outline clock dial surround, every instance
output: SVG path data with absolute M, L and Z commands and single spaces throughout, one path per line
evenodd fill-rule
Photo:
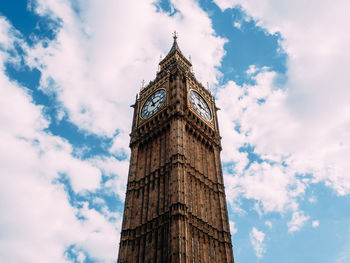
M 141 118 L 143 119 L 147 119 L 152 116 L 158 111 L 165 101 L 166 95 L 166 90 L 164 89 L 159 89 L 150 96 L 143 105 L 142 109 L 141 110 Z
M 193 90 L 190 90 L 189 95 L 191 104 L 198 114 L 207 121 L 209 121 L 212 119 L 212 115 L 208 105 L 207 103 L 201 95 L 197 92 Z

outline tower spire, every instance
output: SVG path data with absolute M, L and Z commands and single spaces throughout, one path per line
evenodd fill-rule
M 177 50 L 182 56 L 182 53 L 178 45 L 177 40 L 178 36 L 178 32 L 176 31 L 174 31 L 173 36 L 174 41 L 171 49 L 168 54 L 168 56 L 176 52 Z
M 163 69 L 163 65 L 166 64 L 167 61 L 169 61 L 169 59 L 177 54 L 177 60 L 180 59 L 182 60 L 185 65 L 189 68 L 191 68 L 192 64 L 191 63 L 182 53 L 178 45 L 177 40 L 178 36 L 178 32 L 174 30 L 173 35 L 173 44 L 170 50 L 163 60 L 160 61 L 159 65 L 161 70 Z

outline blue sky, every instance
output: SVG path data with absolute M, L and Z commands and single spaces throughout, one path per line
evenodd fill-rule
M 0 172 L 0 259 L 4 262 L 116 262 L 130 152 L 128 147 L 133 103 L 144 79 L 147 83 L 155 78 L 160 56 L 165 56 L 171 47 L 173 30 L 179 31 L 178 42 L 183 53 L 191 58 L 195 74 L 199 81 L 209 86 L 216 98 L 223 148 L 222 159 L 235 262 L 282 262 L 290 263 L 317 262 L 350 263 L 350 161 L 350 90 L 348 86 L 350 55 L 346 51 L 350 43 L 348 32 L 350 23 L 347 12 L 350 7 L 346 1 L 222 0 L 168 0 L 155 1 L 65 0 L 0 1 Z

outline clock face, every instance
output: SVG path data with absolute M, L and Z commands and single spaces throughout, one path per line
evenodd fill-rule
M 164 102 L 166 97 L 166 93 L 165 89 L 160 89 L 158 90 L 150 96 L 144 104 L 141 111 L 141 117 L 144 119 L 146 119 L 150 117 L 157 112 Z
M 199 114 L 199 115 L 207 121 L 210 121 L 211 119 L 211 112 L 206 102 L 200 94 L 193 90 L 192 89 L 189 93 L 190 97 L 190 101 L 194 108 Z

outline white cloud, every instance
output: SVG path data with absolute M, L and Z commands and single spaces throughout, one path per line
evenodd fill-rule
M 120 229 L 116 229 L 115 225 L 121 225 L 121 216 L 117 213 L 113 213 L 112 215 L 108 211 L 109 217 L 113 216 L 117 220 L 114 224 L 106 222 L 106 216 L 92 209 L 88 209 L 87 204 L 85 204 L 83 209 L 80 210 L 80 215 L 81 215 L 88 219 L 82 223 L 82 228 L 86 234 L 81 236 L 80 243 L 76 246 L 88 251 L 89 255 L 97 261 L 104 262 L 115 262 L 117 255 L 117 250 L 119 242 Z
M 183 53 L 187 56 L 191 55 L 197 76 L 201 80 L 216 84 L 216 78 L 219 72 L 215 67 L 219 65 L 224 52 L 223 46 L 224 40 L 216 36 L 208 16 L 198 5 L 195 1 L 173 0 L 174 7 L 181 12 L 171 16 L 161 12 L 157 12 L 152 0 L 146 1 L 128 1 L 124 2 L 96 1 L 78 1 L 79 17 L 71 8 L 67 1 L 39 1 L 36 9 L 39 14 L 48 14 L 52 17 L 58 17 L 62 19 L 62 26 L 57 35 L 57 39 L 49 44 L 49 48 L 43 48 L 40 42 L 30 54 L 33 66 L 43 65 L 41 70 L 43 74 L 41 89 L 56 93 L 59 100 L 68 112 L 69 119 L 83 130 L 110 137 L 118 130 L 123 138 L 123 142 L 116 136 L 118 143 L 114 148 L 126 147 L 129 140 L 126 136 L 130 130 L 132 115 L 132 110 L 129 106 L 134 102 L 134 98 L 140 87 L 143 79 L 154 80 L 160 53 L 164 55 L 171 49 L 171 32 L 175 29 L 180 32 L 179 43 Z M 52 83 L 52 78 L 56 84 L 53 90 L 48 83 Z
M 266 250 L 265 245 L 263 242 L 265 238 L 265 233 L 261 231 L 260 232 L 257 228 L 253 227 L 251 232 L 250 233 L 249 238 L 250 236 L 250 241 L 255 251 L 256 255 L 256 257 L 261 258 L 262 258 Z
M 116 155 L 119 156 L 126 152 L 124 151 L 127 149 L 128 149 L 130 138 L 129 133 L 124 130 L 122 132 L 117 135 L 113 141 L 113 145 L 111 146 L 110 151 L 111 153 Z
M 0 196 L 0 218 L 1 232 L 0 243 L 2 260 L 6 262 L 65 262 L 65 250 L 72 244 L 85 249 L 92 258 L 106 262 L 110 262 L 116 258 L 116 245 L 119 239 L 121 216 L 117 213 L 111 214 L 108 210 L 101 214 L 86 207 L 79 209 L 71 206 L 68 195 L 62 184 L 57 181 L 64 172 L 75 192 L 94 191 L 100 187 L 101 171 L 88 161 L 82 161 L 72 156 L 72 147 L 67 141 L 43 131 L 49 126 L 49 120 L 45 118 L 42 112 L 43 107 L 33 104 L 29 90 L 15 82 L 11 82 L 4 73 L 4 64 L 10 60 L 14 63 L 20 61 L 13 47 L 15 42 L 19 43 L 25 51 L 28 47 L 21 41 L 20 36 L 6 20 L 0 17 L 1 31 L 0 44 L 3 48 L 0 52 L 0 89 L 2 96 L 0 96 L 0 162 L 1 172 L 0 183 L 1 187 Z M 80 213 L 85 217 L 84 221 L 78 220 L 76 215 Z M 15 57 L 9 57 L 8 52 L 12 52 Z M 85 256 L 80 253 L 77 257 L 81 259 Z M 108 220 L 113 217 L 115 224 Z
M 11 137 L 2 136 L 6 141 L 6 145 L 1 143 L 0 148 L 8 147 L 6 152 L 0 151 L 2 174 L 0 181 L 2 187 L 0 196 L 1 200 L 0 205 L 1 214 L 0 219 L 1 225 L 7 227 L 2 229 L 2 237 L 0 238 L 2 259 L 7 262 L 62 262 L 65 249 L 72 244 L 86 248 L 87 252 L 97 259 L 106 259 L 105 263 L 116 258 L 116 250 L 114 245 L 118 243 L 120 231 L 116 229 L 121 223 L 110 223 L 107 217 L 85 209 L 83 213 L 86 219 L 83 223 L 76 218 L 77 210 L 70 205 L 67 194 L 62 185 L 57 183 L 53 185 L 52 181 L 58 176 L 58 170 L 49 163 L 44 162 L 43 158 L 47 160 L 46 152 L 42 150 L 38 153 L 37 146 L 33 147 L 31 142 Z M 90 245 L 96 235 L 99 243 Z M 47 138 L 43 137 L 36 137 L 39 142 Z M 23 247 L 19 253 L 18 246 Z M 99 215 L 99 220 L 95 219 Z
M 292 232 L 300 230 L 300 228 L 304 225 L 306 221 L 308 221 L 310 217 L 309 216 L 305 216 L 303 212 L 299 211 L 297 211 L 293 213 L 291 221 L 290 221 L 287 223 L 288 227 L 288 232 Z
M 273 83 L 269 83 L 277 104 L 263 107 L 248 105 L 252 110 L 247 109 L 248 113 L 243 113 L 248 117 L 246 130 L 251 131 L 251 141 L 255 146 L 258 153 L 269 156 L 289 156 L 287 164 L 298 173 L 312 173 L 315 181 L 323 180 L 341 195 L 350 193 L 350 180 L 346 173 L 350 169 L 347 157 L 350 153 L 350 136 L 348 132 L 350 120 L 350 91 L 347 87 L 349 72 L 350 54 L 343 52 L 350 43 L 350 36 L 345 33 L 350 24 L 350 19 L 345 13 L 350 7 L 349 1 L 338 1 L 331 4 L 327 1 L 300 1 L 294 2 L 269 0 L 262 1 L 218 0 L 214 1 L 224 10 L 239 5 L 262 27 L 271 33 L 280 32 L 283 39 L 281 44 L 288 55 L 288 65 L 286 91 L 275 90 Z
M 317 198 L 318 197 L 312 196 L 308 198 L 308 201 L 311 203 L 316 203 L 318 201 Z
M 312 227 L 315 228 L 319 227 L 319 221 L 318 220 L 314 220 L 313 222 L 312 220 Z
M 339 1 L 331 5 L 326 2 L 312 1 L 307 4 L 303 1 L 245 1 L 233 0 L 223 1 L 217 0 L 216 2 L 223 10 L 239 4 L 262 28 L 271 33 L 280 32 L 282 36 L 281 45 L 288 55 L 287 72 L 287 81 L 282 88 L 274 83 L 277 74 L 265 68 L 257 71 L 255 66 L 251 66 L 247 72 L 256 80 L 256 85 L 247 85 L 239 86 L 233 82 L 228 82 L 226 86 L 217 93 L 218 98 L 217 103 L 222 110 L 219 115 L 223 139 L 223 162 L 234 162 L 234 176 L 226 173 L 227 194 L 229 202 L 238 196 L 237 191 L 244 197 L 257 200 L 256 209 L 258 213 L 277 211 L 282 212 L 288 211 L 293 214 L 289 229 L 299 230 L 300 226 L 292 223 L 307 218 L 299 209 L 298 202 L 304 198 L 305 189 L 320 181 L 336 190 L 339 195 L 350 194 L 349 162 L 350 148 L 349 141 L 350 107 L 348 83 L 350 56 L 341 51 L 350 44 L 350 37 L 345 33 L 350 23 L 349 19 L 344 12 L 350 7 L 347 1 Z M 254 147 L 254 153 L 265 161 L 256 163 L 246 171 L 248 161 L 244 153 L 238 151 L 239 148 L 248 144 Z M 276 189 L 276 195 L 269 195 L 269 191 Z M 235 125 L 239 126 L 240 133 L 234 130 Z M 274 178 L 272 184 L 268 178 Z
M 302 184 L 299 186 L 292 175 L 284 174 L 284 167 L 272 166 L 266 163 L 261 164 L 254 163 L 250 167 L 243 175 L 239 176 L 240 175 L 233 176 L 229 175 L 225 175 L 225 180 L 226 188 L 228 193 L 235 192 L 235 196 L 239 194 L 248 199 L 254 199 L 258 201 L 257 211 L 258 213 L 261 208 L 264 213 L 277 211 L 282 213 L 286 210 L 297 207 L 294 196 L 296 191 L 303 191 L 297 188 L 303 188 Z M 235 205 L 235 201 L 237 198 L 232 199 L 233 196 L 228 195 L 228 202 L 233 206 Z M 295 187 L 295 191 L 290 191 L 291 186 Z
M 232 207 L 237 207 L 236 201 L 239 201 L 239 196 L 256 200 L 255 208 L 259 215 L 270 212 L 279 212 L 283 214 L 288 211 L 294 212 L 298 210 L 298 199 L 303 196 L 306 188 L 310 182 L 301 177 L 295 177 L 296 169 L 293 165 L 289 165 L 294 148 L 293 140 L 300 126 L 298 120 L 294 118 L 284 104 L 287 94 L 283 91 L 273 87 L 275 73 L 264 69 L 258 69 L 253 66 L 249 68 L 249 74 L 255 74 L 256 85 L 239 86 L 231 82 L 217 92 L 217 103 L 222 110 L 219 114 L 223 139 L 223 162 L 234 162 L 234 174 L 225 173 L 226 194 Z M 262 159 L 260 162 L 255 161 L 248 166 L 247 152 L 239 152 L 240 148 L 247 145 L 255 146 L 254 153 Z M 233 130 L 236 123 L 240 126 L 239 131 Z
M 236 234 L 238 230 L 237 229 L 235 225 L 235 222 L 231 221 L 229 222 L 230 226 L 230 230 L 231 234 L 232 235 Z
M 265 220 L 265 225 L 269 227 L 271 230 L 272 226 L 272 222 L 268 220 L 266 222 Z
M 256 73 L 258 72 L 259 68 L 258 68 L 254 65 L 250 65 L 247 71 L 246 72 L 247 75 L 252 76 Z
M 127 182 L 129 163 L 130 162 L 126 160 L 120 161 L 113 157 L 105 158 L 97 157 L 88 161 L 92 163 L 97 167 L 103 172 L 105 176 L 110 177 L 104 184 L 104 190 L 108 192 L 116 193 L 120 199 L 120 200 L 124 200 L 125 196 L 125 191 Z
M 233 24 L 235 28 L 236 27 L 237 29 L 241 29 L 242 24 L 239 22 L 235 21 Z

